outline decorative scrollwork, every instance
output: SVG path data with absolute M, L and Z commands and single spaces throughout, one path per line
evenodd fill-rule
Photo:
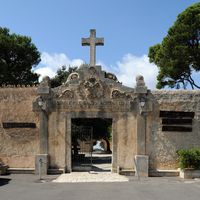
M 89 70 L 90 75 L 95 76 L 93 75 L 97 75 L 97 69 L 96 71 L 95 67 L 90 67 Z
M 59 98 L 70 99 L 74 98 L 74 92 L 68 89 L 67 89 L 65 90 L 64 90 L 60 96 L 59 97 Z
M 93 77 L 91 78 L 90 78 L 86 81 L 84 82 L 84 86 L 86 93 L 87 98 L 91 98 L 91 99 L 95 98 L 99 98 L 103 96 L 103 89 L 101 83 L 98 81 Z
M 105 73 L 105 78 L 107 78 L 115 81 L 118 82 L 118 80 L 116 76 L 114 74 L 110 73 Z
M 74 72 L 70 74 L 67 80 L 68 81 L 72 81 L 80 79 L 79 78 L 79 74 L 76 72 Z
M 128 99 L 126 98 L 131 98 L 131 95 L 129 94 L 124 93 L 126 92 L 122 92 L 117 89 L 114 89 L 111 94 L 111 98 L 114 99 L 124 98 Z

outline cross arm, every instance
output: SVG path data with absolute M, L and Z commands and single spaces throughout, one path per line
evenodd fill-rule
M 81 43 L 82 41 L 82 46 L 89 46 L 90 44 L 90 38 L 82 38 Z
M 95 44 L 99 46 L 103 46 L 104 44 L 104 38 L 96 38 L 95 43 Z

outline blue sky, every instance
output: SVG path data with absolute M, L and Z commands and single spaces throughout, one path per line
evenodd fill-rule
M 30 36 L 42 55 L 42 60 L 36 71 L 43 76 L 48 75 L 53 76 L 58 68 L 63 64 L 70 65 L 78 65 L 83 62 L 89 63 L 89 47 L 81 47 L 81 37 L 89 37 L 89 29 L 94 28 L 96 29 L 98 37 L 104 37 L 105 43 L 104 47 L 97 47 L 97 63 L 101 64 L 103 68 L 116 74 L 125 85 L 134 86 L 135 82 L 135 76 L 138 74 L 143 74 L 149 88 L 155 88 L 157 71 L 157 67 L 149 63 L 147 56 L 149 47 L 157 43 L 160 43 L 170 27 L 176 19 L 177 15 L 189 6 L 199 1 L 196 0 L 13 0 L 0 0 L 1 5 L 0 12 L 0 26 L 9 28 L 13 32 L 24 35 Z

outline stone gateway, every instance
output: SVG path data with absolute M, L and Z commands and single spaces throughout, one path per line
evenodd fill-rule
M 6 87 L 0 88 L 0 118 L 1 122 L 0 133 L 0 157 L 3 162 L 9 166 L 10 170 L 32 170 L 38 173 L 40 169 L 45 173 L 61 170 L 64 172 L 69 172 L 73 171 L 73 158 L 80 159 L 85 156 L 77 155 L 80 149 L 86 148 L 91 154 L 93 150 L 89 147 L 95 142 L 90 138 L 95 137 L 98 139 L 98 134 L 94 133 L 92 137 L 82 135 L 76 138 L 73 136 L 73 127 L 81 121 L 86 121 L 97 122 L 104 121 L 102 127 L 110 128 L 112 136 L 109 142 L 102 137 L 106 146 L 109 146 L 112 153 L 111 166 L 112 173 L 121 170 L 139 170 L 142 176 L 148 176 L 148 173 L 159 170 L 166 170 L 177 169 L 176 151 L 181 148 L 200 147 L 200 91 L 167 91 L 163 90 L 155 91 L 150 91 L 146 86 L 143 76 L 136 77 L 136 86 L 132 88 L 122 85 L 114 74 L 103 71 L 101 67 L 95 64 L 95 45 L 99 44 L 103 45 L 103 38 L 95 39 L 96 34 L 95 30 L 91 30 L 91 37 L 82 40 L 83 44 L 87 44 L 93 45 L 91 52 L 90 65 L 82 64 L 74 73 L 70 74 L 66 83 L 56 88 L 51 88 L 50 78 L 45 77 L 38 87 Z M 78 141 L 79 145 L 75 145 Z

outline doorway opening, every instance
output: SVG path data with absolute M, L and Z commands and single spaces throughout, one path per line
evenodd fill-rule
M 71 120 L 71 131 L 72 135 L 71 139 L 72 163 L 72 171 L 111 171 L 112 153 L 112 118 L 75 118 Z

